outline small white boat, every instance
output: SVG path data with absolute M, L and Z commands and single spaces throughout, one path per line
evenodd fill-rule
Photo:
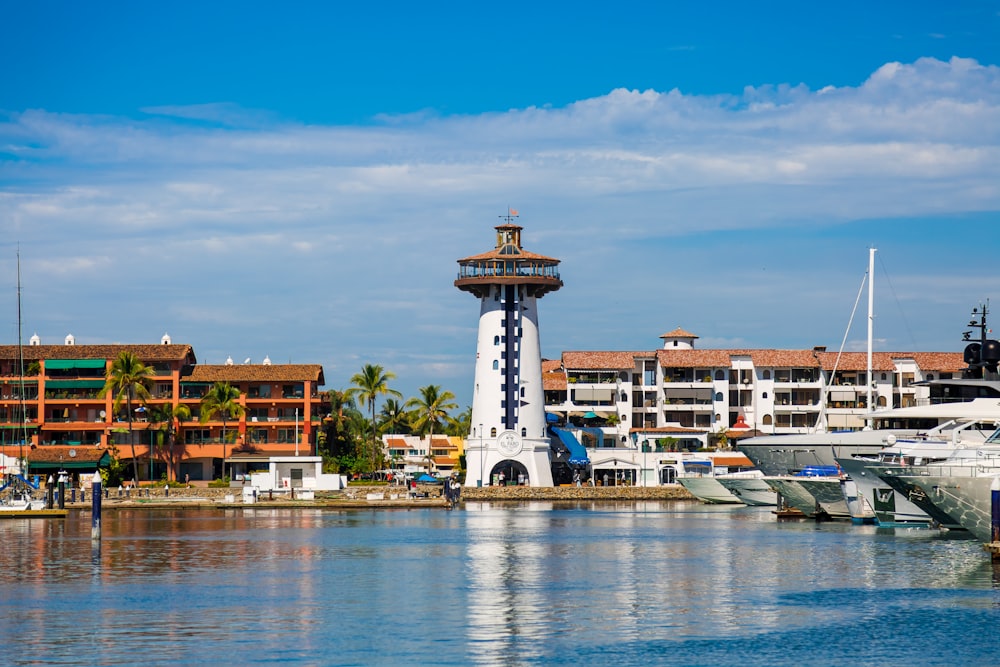
M 738 453 L 717 453 L 706 454 L 704 460 L 684 461 L 684 471 L 678 475 L 676 481 L 694 496 L 703 502 L 711 504 L 749 504 L 741 497 L 733 493 L 723 482 L 738 475 L 755 475 L 762 478 L 762 473 L 753 469 L 752 463 L 745 455 Z
M 15 493 L 0 499 L 0 512 L 15 512 L 34 511 L 46 509 L 46 502 L 42 499 L 35 499 L 26 493 Z

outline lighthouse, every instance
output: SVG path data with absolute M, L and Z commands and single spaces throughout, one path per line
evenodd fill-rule
M 559 260 L 525 251 L 521 245 L 521 226 L 514 224 L 517 212 L 510 210 L 496 230 L 496 244 L 493 250 L 459 260 L 459 272 L 454 286 L 479 298 L 480 308 L 471 427 L 466 443 L 466 486 L 519 483 L 534 486 L 553 486 L 544 403 L 539 335 L 538 301 L 546 294 L 563 286 L 558 271 Z

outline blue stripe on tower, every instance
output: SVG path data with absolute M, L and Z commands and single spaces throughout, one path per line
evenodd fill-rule
M 510 430 L 514 429 L 516 425 L 515 409 L 517 398 L 517 385 L 516 380 L 519 372 L 516 343 L 517 320 L 518 310 L 516 285 L 506 285 L 505 289 L 504 308 L 504 338 L 505 362 L 504 423 L 505 429 Z

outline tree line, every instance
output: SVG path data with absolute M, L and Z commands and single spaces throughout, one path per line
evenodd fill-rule
M 352 377 L 348 389 L 324 391 L 322 409 L 327 410 L 317 437 L 317 453 L 324 458 L 324 471 L 351 475 L 371 473 L 394 463 L 387 459 L 381 438 L 383 433 L 426 435 L 432 439 L 434 434 L 461 436 L 469 434 L 471 419 L 471 406 L 453 416 L 458 407 L 453 393 L 433 384 L 419 388 L 419 395 L 404 401 L 401 393 L 391 388 L 390 383 L 396 376 L 379 365 L 367 364 Z M 102 398 L 111 392 L 115 413 L 125 412 L 128 428 L 133 480 L 139 480 L 139 463 L 135 453 L 134 413 L 137 409 L 145 411 L 154 432 L 154 447 L 170 468 L 176 470 L 179 460 L 176 442 L 181 424 L 192 419 L 191 409 L 186 405 L 148 405 L 154 370 L 126 349 L 116 357 L 106 372 L 105 383 L 99 394 Z M 240 401 L 241 391 L 227 382 L 215 382 L 200 400 L 198 419 L 203 424 L 216 418 L 222 421 L 221 441 L 224 447 L 235 440 L 236 431 L 226 432 L 229 421 L 239 421 L 246 411 Z M 111 465 L 106 482 L 117 483 L 125 479 L 128 474 L 119 460 L 117 449 L 113 447 Z M 375 412 L 379 398 L 384 398 L 380 411 Z M 223 464 L 223 478 L 228 475 Z
M 396 376 L 379 365 L 366 364 L 361 371 L 350 378 L 351 386 L 343 390 L 331 390 L 325 393 L 330 406 L 329 416 L 325 421 L 320 440 L 319 447 L 326 471 L 347 474 L 361 474 L 373 472 L 395 462 L 385 459 L 386 453 L 382 445 L 381 435 L 386 433 L 428 436 L 431 443 L 434 435 L 466 436 L 469 432 L 471 423 L 471 407 L 453 415 L 458 406 L 453 393 L 433 384 L 419 388 L 419 395 L 404 401 L 401 393 L 391 388 L 390 383 Z M 376 412 L 376 403 L 381 396 L 383 400 L 380 411 Z

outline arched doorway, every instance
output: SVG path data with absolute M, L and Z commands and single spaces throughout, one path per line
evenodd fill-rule
M 491 469 L 488 480 L 490 485 L 496 486 L 521 485 L 529 485 L 529 478 L 527 468 L 518 461 L 508 459 L 500 462 Z

